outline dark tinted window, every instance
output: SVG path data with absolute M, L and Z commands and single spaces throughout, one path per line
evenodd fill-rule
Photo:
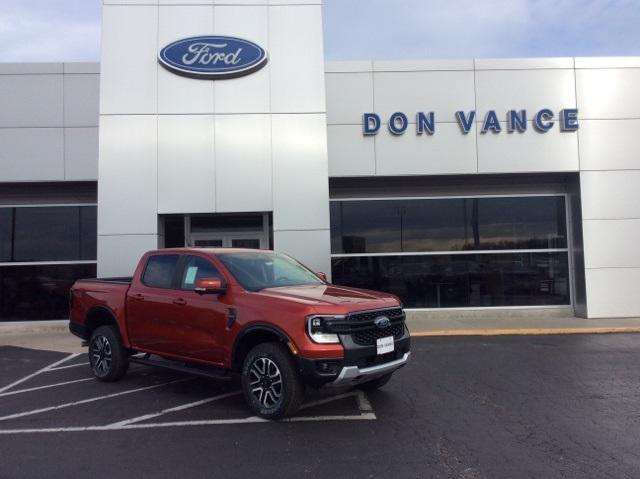
M 12 253 L 12 232 L 13 210 L 12 208 L 0 208 L 0 262 L 6 262 L 11 261 Z
M 143 275 L 142 282 L 149 287 L 164 288 L 171 288 L 176 272 L 177 264 L 179 259 L 179 255 L 156 255 L 149 258 Z
M 376 253 L 515 249 L 567 248 L 565 202 L 562 196 L 542 196 L 538 197 L 471 198 L 399 200 L 337 201 L 331 202 L 331 241 L 332 253 Z
M 97 208 L 94 206 L 87 206 L 85 207 L 80 207 L 80 254 L 79 258 L 82 260 L 95 260 L 97 256 Z
M 0 210 L 0 254 L 4 255 L 11 250 L 11 246 L 3 246 L 4 243 L 13 244 L 12 256 L 5 261 L 25 262 L 52 261 L 96 260 L 96 241 L 97 235 L 96 206 L 65 206 L 63 207 L 23 207 Z M 11 227 L 7 228 L 3 225 L 11 214 L 14 215 L 13 237 Z
M 164 231 L 164 247 L 167 248 L 184 247 L 185 243 L 184 216 L 180 215 L 168 215 L 163 217 Z
M 551 305 L 566 305 L 570 302 L 567 253 L 524 253 L 478 254 L 399 256 L 347 257 L 332 259 L 333 283 L 389 292 L 399 296 L 406 307 L 416 308 L 469 307 Z
M 68 318 L 68 291 L 76 279 L 96 277 L 96 266 L 92 264 L 79 264 L 77 265 L 48 265 L 26 266 L 0 266 L 0 320 L 7 321 L 62 319 Z
M 191 256 L 186 264 L 182 275 L 181 284 L 181 289 L 194 289 L 198 279 L 205 278 L 217 277 L 222 279 L 222 276 L 212 263 L 202 258 Z
M 75 207 L 28 207 L 28 208 L 15 208 L 14 261 L 37 261 L 70 260 L 79 259 L 80 227 L 79 209 Z

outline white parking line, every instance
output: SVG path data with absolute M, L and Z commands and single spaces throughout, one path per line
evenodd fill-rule
M 168 413 L 180 411 L 212 402 L 237 395 L 242 394 L 242 390 L 215 396 L 197 401 L 166 409 L 153 413 L 140 416 L 130 419 L 114 423 L 108 426 L 115 428 L 135 423 L 163 415 Z
M 20 390 L 1 393 L 0 397 L 3 397 L 12 395 L 44 389 L 75 383 L 94 380 L 95 378 L 91 377 L 89 378 L 85 378 L 58 383 L 35 387 Z
M 52 368 L 46 369 L 48 370 L 44 372 L 47 372 L 61 370 L 69 368 L 84 366 L 88 366 L 90 364 L 87 362 L 85 363 L 73 364 L 71 365 L 63 366 Z
M 3 421 L 36 414 L 70 407 L 74 406 L 111 398 L 124 395 L 157 388 L 172 384 L 193 380 L 195 378 L 185 378 L 164 383 L 133 389 L 96 397 L 49 407 L 32 410 L 0 417 L 0 421 Z
M 41 369 L 12 383 L 1 388 L 0 389 L 0 393 L 2 393 L 21 383 L 26 381 L 63 363 L 78 356 L 84 353 L 72 353 L 72 354 Z

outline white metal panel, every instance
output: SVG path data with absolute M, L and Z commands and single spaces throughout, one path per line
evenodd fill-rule
M 64 123 L 65 127 L 79 127 L 98 126 L 99 114 L 99 74 L 64 74 Z
M 362 131 L 360 126 L 352 125 L 328 125 L 327 130 L 328 137 L 329 177 L 346 176 L 358 176 L 375 175 L 375 146 L 373 138 L 363 136 Z
M 604 268 L 600 269 L 586 269 L 586 289 L 588 305 L 588 318 L 625 317 L 640 317 L 640 302 L 638 292 L 638 286 L 640 282 L 640 268 Z
M 490 58 L 476 59 L 474 63 L 477 70 L 520 70 L 543 69 L 572 69 L 574 66 L 574 59 L 571 57 L 548 57 L 546 58 Z
M 269 32 L 270 36 L 269 47 L 271 75 L 271 111 L 275 113 L 326 112 L 325 97 L 321 6 L 316 5 L 309 6 L 273 6 L 269 8 Z
M 592 219 L 611 219 L 640 218 L 640 171 L 584 171 L 580 173 L 582 213 L 583 220 Z
M 373 67 L 374 71 L 382 71 L 397 72 L 406 71 L 410 72 L 421 71 L 448 71 L 473 70 L 475 62 L 471 59 L 429 59 L 427 60 L 377 60 L 373 62 Z
M 268 113 L 270 109 L 270 60 L 265 67 L 252 74 L 227 81 L 218 81 L 214 83 L 216 113 Z M 268 7 L 264 6 L 250 6 L 242 7 L 226 6 L 220 7 L 216 6 L 214 12 L 214 30 L 217 35 L 225 35 L 237 37 L 252 41 L 266 50 L 269 56 L 269 30 Z
M 59 127 L 63 125 L 63 86 L 62 75 L 0 75 L 0 127 Z
M 467 136 L 462 134 L 458 125 L 454 123 L 440 123 L 435 126 L 435 135 L 416 135 L 415 126 L 411 125 L 404 135 L 398 136 L 390 134 L 384 126 L 375 138 L 376 164 L 376 175 L 418 175 L 441 174 L 461 174 L 477 172 L 476 135 L 473 128 Z
M 575 68 L 640 68 L 640 56 L 624 56 L 620 57 L 575 57 Z
M 216 212 L 268 211 L 272 210 L 272 187 L 271 140 L 271 123 L 269 115 L 222 115 L 215 118 L 215 158 Z
M 136 6 L 104 5 L 102 13 L 102 47 L 100 89 L 100 114 L 118 114 L 155 113 L 157 109 L 157 85 L 158 7 L 146 6 Z
M 65 180 L 97 180 L 98 176 L 98 127 L 84 127 L 80 128 L 64 128 L 64 150 L 65 172 Z
M 103 5 L 158 5 L 159 0 L 103 0 Z
M 8 62 L 6 63 L 0 63 L 0 74 L 16 74 L 20 75 L 25 74 L 59 74 L 63 73 L 63 63 L 48 63 L 42 62 L 34 63 L 12 62 Z
M 362 117 L 363 113 L 374 111 L 373 82 L 373 73 L 332 73 L 325 76 L 326 83 L 327 109 L 327 120 L 329 125 L 334 124 L 353 124 L 360 125 L 362 121 Z
M 159 0 L 159 5 L 212 5 L 215 3 L 214 0 Z
M 216 5 L 268 5 L 270 0 L 213 0 L 213 3 Z
M 478 133 L 478 172 L 483 173 L 548 172 L 565 171 L 579 171 L 578 141 L 576 132 L 561 132 L 557 124 L 552 129 L 545 133 L 538 133 L 529 122 L 527 132 L 519 133 L 507 133 L 505 124 L 501 122 L 502 132 L 497 134 L 490 131 L 484 134 Z M 479 133 L 481 125 L 477 125 Z
M 404 112 L 409 118 L 411 122 L 415 122 L 415 114 L 420 111 L 424 112 L 435 111 L 435 122 L 455 122 L 455 112 L 459 110 L 467 111 L 475 109 L 474 84 L 474 73 L 470 71 L 429 71 L 427 72 L 408 72 L 374 73 L 374 98 L 376 113 L 381 115 L 382 122 L 387 122 L 391 114 L 395 112 Z
M 51 181 L 64 180 L 63 132 L 63 128 L 0 128 L 0 182 L 23 181 Z
M 640 123 L 640 119 L 621 120 L 581 120 L 579 132 L 580 146 L 580 161 L 582 170 L 607 170 L 630 169 L 640 169 Z
M 194 213 L 215 211 L 215 171 L 214 148 L 214 118 L 210 115 L 161 115 L 158 119 L 158 213 Z
M 101 116 L 99 135 L 99 156 L 98 223 L 98 234 L 104 235 L 123 234 L 157 234 L 157 115 L 133 115 L 119 116 Z
M 325 73 L 346 73 L 369 72 L 373 72 L 373 62 L 369 60 L 370 61 L 325 61 Z
M 326 114 L 310 114 L 308 115 L 272 115 L 273 200 L 274 214 L 274 230 L 325 229 L 329 228 L 328 191 L 328 175 L 326 141 Z M 330 248 L 327 243 L 327 255 Z
M 627 219 L 623 220 L 584 220 L 583 225 L 585 268 L 626 267 L 640 267 L 640 248 L 638 248 L 638 241 L 640 237 L 640 219 Z
M 323 272 L 327 274 L 330 281 L 331 278 L 331 267 L 329 250 L 330 238 L 330 230 L 323 230 L 291 231 L 274 231 L 274 250 L 285 253 L 293 257 L 304 264 L 308 267 L 317 272 Z
M 622 68 L 618 69 L 582 69 L 576 70 L 576 80 L 579 115 L 581 119 L 591 119 L 640 118 L 640 91 L 637 87 L 640 83 L 640 68 Z
M 158 113 L 214 113 L 214 82 L 210 80 L 196 79 L 174 74 L 158 64 Z M 201 35 L 209 35 L 213 33 L 213 6 L 161 6 L 159 10 L 159 43 L 155 58 L 161 49 L 172 42 L 181 39 Z
M 529 115 L 528 119 L 532 119 L 534 114 L 542 108 L 548 108 L 552 110 L 557 118 L 559 111 L 564 108 L 576 108 L 574 71 L 570 69 L 556 69 L 554 70 L 514 70 L 510 71 L 500 70 L 476 71 L 477 119 L 481 121 L 488 110 L 495 110 L 501 120 L 506 120 L 507 111 L 513 109 L 518 110 L 525 109 Z
M 100 74 L 100 62 L 67 62 L 63 64 L 63 70 L 65 74 Z
M 139 261 L 142 255 L 148 251 L 153 250 L 158 248 L 158 236 L 154 234 L 148 235 L 98 235 L 98 260 L 97 273 L 98 277 L 113 277 L 132 276 Z

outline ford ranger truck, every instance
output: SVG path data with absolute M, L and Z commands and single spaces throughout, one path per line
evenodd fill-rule
M 289 256 L 265 250 L 178 248 L 147 252 L 141 259 L 132 278 L 79 279 L 70 291 L 70 331 L 87 342 L 91 371 L 100 381 L 118 381 L 126 372 L 130 362 L 163 367 L 223 379 L 239 374 L 245 399 L 251 410 L 261 418 L 276 419 L 294 415 L 303 400 L 305 387 L 324 388 L 351 386 L 369 390 L 379 388 L 388 382 L 394 371 L 408 363 L 410 355 L 410 336 L 405 323 L 405 314 L 397 297 L 390 294 L 331 285 L 323 273 L 315 273 Z

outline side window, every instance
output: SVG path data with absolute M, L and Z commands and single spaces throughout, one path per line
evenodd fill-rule
M 162 288 L 171 288 L 172 286 L 173 279 L 175 275 L 179 257 L 178 255 L 158 255 L 156 256 L 151 256 L 148 261 L 142 278 L 142 283 L 149 287 Z
M 190 290 L 195 289 L 196 282 L 198 279 L 215 277 L 222 278 L 222 276 L 216 268 L 208 260 L 198 257 L 190 256 L 187 262 L 186 262 L 181 281 L 181 289 L 185 289 Z

